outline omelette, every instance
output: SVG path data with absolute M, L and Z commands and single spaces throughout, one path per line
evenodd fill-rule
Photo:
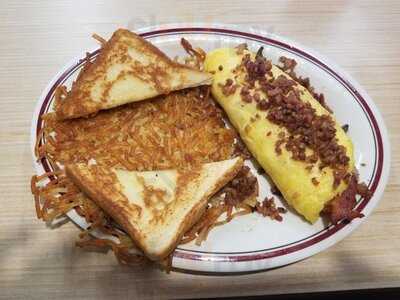
M 330 206 L 335 207 L 335 200 L 346 206 L 351 211 L 355 204 L 355 190 L 356 180 L 352 142 L 330 112 L 301 84 L 286 72 L 263 57 L 246 49 L 233 48 L 219 48 L 208 53 L 205 62 L 205 70 L 213 74 L 212 95 L 226 112 L 229 119 L 252 154 L 271 178 L 288 203 L 292 207 L 309 222 L 313 223 L 319 218 L 320 214 Z M 299 116 L 294 113 L 293 106 L 305 114 Z M 328 135 L 328 143 L 319 137 Z M 322 142 L 326 143 L 326 150 L 322 150 Z M 293 118 L 292 123 L 288 122 L 287 118 Z M 334 223 L 342 217 L 336 216 Z M 312 142 L 309 137 L 316 137 Z

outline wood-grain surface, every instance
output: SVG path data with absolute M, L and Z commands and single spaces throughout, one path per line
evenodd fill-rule
M 0 298 L 11 299 L 130 298 L 145 299 L 253 295 L 400 286 L 400 130 L 400 1 L 208 1 L 56 1 L 52 0 L 32 1 L 1 0 L 0 5 L 0 171 Z M 326 251 L 304 261 L 271 271 L 239 276 L 206 276 L 172 273 L 168 275 L 150 267 L 132 268 L 118 265 L 112 254 L 88 253 L 74 246 L 78 230 L 71 222 L 52 230 L 36 219 L 29 183 L 33 171 L 29 140 L 31 118 L 37 99 L 49 80 L 67 61 L 84 50 L 96 45 L 89 37 L 94 32 L 107 37 L 118 27 L 136 28 L 169 22 L 199 22 L 203 21 L 253 25 L 293 39 L 316 50 L 335 61 L 359 81 L 376 103 L 383 115 L 389 131 L 392 150 L 392 163 L 390 179 L 382 201 L 368 220 L 350 236 Z

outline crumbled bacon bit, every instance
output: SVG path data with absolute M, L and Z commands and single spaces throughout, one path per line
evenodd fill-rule
M 302 78 L 301 76 L 297 76 L 294 70 L 297 64 L 297 62 L 293 59 L 291 59 L 283 56 L 279 58 L 279 60 L 282 64 L 283 62 L 283 66 L 280 66 L 280 69 L 289 75 L 297 82 L 308 90 L 319 103 L 327 110 L 332 113 L 332 111 L 328 106 L 325 101 L 324 95 L 321 92 L 320 94 L 316 93 L 313 87 L 311 86 L 309 78 Z
M 275 145 L 275 152 L 279 155 L 283 154 L 282 153 L 281 145 L 285 143 L 286 140 L 283 138 L 282 138 L 278 140 L 277 141 Z
M 260 110 L 265 111 L 269 109 L 270 105 L 268 101 L 264 99 L 260 101 L 257 104 L 257 108 Z
M 228 78 L 225 83 L 226 84 L 219 84 L 219 85 L 222 89 L 222 93 L 226 96 L 233 95 L 238 87 L 238 85 L 234 84 L 233 80 L 229 78 Z
M 358 183 L 357 186 L 357 194 L 358 194 L 364 198 L 369 199 L 372 195 L 372 194 L 368 187 L 365 183 Z
M 241 98 L 244 102 L 249 103 L 251 103 L 253 99 L 252 95 L 251 95 L 249 90 L 248 87 L 244 86 L 241 89 L 240 96 L 241 94 Z
M 246 43 L 241 43 L 243 44 L 239 44 L 236 48 L 236 52 L 238 55 L 242 55 L 246 49 L 247 51 L 248 49 L 248 47 Z
M 300 76 L 298 77 L 296 76 L 295 78 L 297 82 L 307 89 L 308 91 L 311 88 L 310 79 L 307 77 L 304 78 Z
M 239 156 L 239 155 L 243 157 L 245 159 L 249 159 L 253 157 L 247 148 L 244 143 L 240 138 L 241 137 L 237 137 L 237 140 L 234 146 L 234 152 L 233 156 Z
M 270 136 L 272 132 L 270 131 L 268 131 L 266 135 L 268 138 Z
M 327 115 L 318 116 L 310 104 L 302 101 L 292 92 L 286 96 L 284 95 L 279 98 L 276 96 L 269 99 L 270 107 L 267 117 L 269 121 L 282 126 L 286 128 L 291 134 L 287 140 L 286 149 L 292 152 L 293 159 L 305 161 L 307 158 L 305 152 L 306 148 L 308 147 L 314 150 L 314 155 L 318 155 L 324 166 L 330 166 L 335 168 L 337 166 L 344 166 L 348 164 L 349 159 L 346 154 L 346 150 L 344 146 L 337 144 L 335 124 L 331 116 Z M 309 156 L 309 160 L 316 161 L 316 156 Z
M 325 99 L 324 94 L 320 93 L 320 94 L 317 93 L 312 90 L 312 91 L 309 92 L 313 95 L 313 96 L 328 112 L 333 113 L 333 112 L 330 108 L 326 103 Z
M 267 111 L 267 119 L 271 122 L 285 128 L 290 133 L 288 137 L 277 139 L 275 146 L 275 150 L 278 155 L 282 153 L 281 145 L 285 143 L 285 149 L 291 153 L 293 159 L 306 162 L 313 165 L 320 160 L 320 170 L 327 166 L 335 170 L 333 186 L 337 187 L 342 180 L 348 181 L 349 176 L 345 170 L 349 162 L 349 158 L 346 153 L 346 148 L 338 143 L 336 136 L 335 120 L 329 115 L 318 115 L 311 104 L 300 99 L 300 92 L 296 87 L 296 81 L 302 84 L 324 107 L 324 95 L 315 93 L 308 78 L 297 77 L 294 72 L 297 62 L 293 59 L 281 57 L 280 62 L 284 65 L 280 68 L 291 76 L 281 75 L 274 79 L 271 72 L 272 64 L 263 57 L 261 53 L 252 60 L 250 54 L 245 54 L 240 65 L 236 69 L 246 69 L 245 82 L 246 86 L 240 92 L 243 102 L 250 102 L 254 99 L 249 90 L 255 87 L 256 80 L 261 90 L 268 95 L 268 99 L 257 100 L 257 108 L 262 111 Z M 312 154 L 306 155 L 306 149 L 312 150 Z
M 306 148 L 306 144 L 303 142 L 301 137 L 295 137 L 293 135 L 289 136 L 288 140 L 285 146 L 286 150 L 291 151 L 292 153 L 292 158 L 296 160 L 305 161 L 306 159 L 306 152 L 305 154 Z
M 248 95 L 250 92 L 249 88 L 247 86 L 243 86 L 241 89 L 241 95 L 243 96 L 244 95 Z
M 346 170 L 340 169 L 338 170 L 334 170 L 333 173 L 334 180 L 333 183 L 333 188 L 337 188 L 339 185 L 342 179 L 347 175 Z
M 253 101 L 253 97 L 249 94 L 244 96 L 242 94 L 242 101 L 246 103 L 251 103 Z
M 314 176 L 311 180 L 313 184 L 313 185 L 318 186 L 319 184 L 319 182 Z
M 252 174 L 249 167 L 243 166 L 234 179 L 225 186 L 218 194 L 224 194 L 223 198 L 226 205 L 236 206 L 241 203 L 245 200 L 254 195 L 258 194 L 258 187 L 257 189 L 258 183 L 257 178 Z
M 265 77 L 266 73 L 271 75 L 272 63 L 264 58 L 264 57 L 259 56 L 253 61 L 251 60 L 250 55 L 245 55 L 242 60 L 242 63 L 247 71 L 248 79 L 247 81 L 257 80 L 257 79 Z
M 278 87 L 275 88 L 271 90 L 267 90 L 267 93 L 268 97 L 274 97 L 278 95 L 278 94 L 282 94 L 284 92 Z
M 272 219 L 281 222 L 283 219 L 281 215 L 279 214 L 287 212 L 285 211 L 287 210 L 282 207 L 276 207 L 276 205 L 274 201 L 274 197 L 268 198 L 267 196 L 262 203 L 257 203 L 256 206 L 256 211 L 261 214 L 265 217 L 268 216 Z
M 218 70 L 221 71 L 223 70 L 223 66 L 221 65 L 219 65 Z
M 296 67 L 297 63 L 294 59 L 286 58 L 288 57 L 281 56 L 279 59 L 280 62 L 284 64 L 283 65 L 281 68 L 282 70 L 286 72 L 286 71 L 293 72 L 295 67 Z
M 360 218 L 365 215 L 353 210 L 356 204 L 357 204 L 356 197 L 357 194 L 370 196 L 371 192 L 367 189 L 365 184 L 357 184 L 357 176 L 352 175 L 348 186 L 346 190 L 339 195 L 332 199 L 325 207 L 323 213 L 327 215 L 332 223 L 335 224 L 342 220 L 349 222 L 355 218 Z M 362 186 L 361 191 L 359 189 L 360 186 Z
M 349 184 L 350 180 L 352 175 L 349 173 L 348 173 L 344 176 L 343 181 L 347 184 Z
M 317 162 L 318 160 L 318 155 L 316 153 L 312 153 L 314 154 L 310 155 L 306 158 L 306 162 L 313 164 Z M 312 165 L 311 166 L 312 168 Z
M 261 87 L 265 93 L 266 92 L 268 95 L 268 91 L 272 90 L 276 88 L 280 88 L 274 91 L 283 91 L 279 94 L 287 94 L 291 91 L 293 90 L 293 86 L 295 86 L 296 82 L 292 80 L 283 75 L 279 75 L 276 79 L 273 79 L 270 81 L 263 82 Z M 272 94 L 271 97 L 273 96 Z

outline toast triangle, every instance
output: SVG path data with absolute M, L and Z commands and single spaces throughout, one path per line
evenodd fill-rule
M 118 29 L 113 35 L 109 41 L 104 44 L 99 54 L 93 62 L 87 64 L 81 72 L 64 99 L 60 100 L 55 109 L 59 119 L 70 119 L 84 116 L 128 103 L 148 99 L 174 91 L 198 86 L 211 83 L 212 75 L 178 63 L 172 60 L 152 44 L 136 34 L 124 29 Z
M 168 256 L 176 247 L 184 235 L 203 214 L 210 197 L 236 176 L 243 165 L 243 160 L 238 157 L 232 159 L 204 164 L 189 170 L 174 169 L 168 170 L 139 172 L 105 168 L 97 165 L 77 164 L 66 166 L 66 172 L 76 185 L 104 210 L 129 234 L 136 244 L 145 254 L 149 259 L 159 261 Z

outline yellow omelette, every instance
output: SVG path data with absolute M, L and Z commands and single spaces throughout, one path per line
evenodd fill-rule
M 310 168 L 310 164 L 303 161 L 294 160 L 291 153 L 282 146 L 282 152 L 279 156 L 275 150 L 275 144 L 279 139 L 278 134 L 282 132 L 289 133 L 286 129 L 271 122 L 266 118 L 267 112 L 257 109 L 256 103 L 246 103 L 241 98 L 239 87 L 233 94 L 227 95 L 223 93 L 222 87 L 229 78 L 240 87 L 244 82 L 245 71 L 238 71 L 244 74 L 236 74 L 232 72 L 241 62 L 244 55 L 249 54 L 254 58 L 255 54 L 245 50 L 240 53 L 235 48 L 220 48 L 208 53 L 205 62 L 205 71 L 213 73 L 212 94 L 226 112 L 232 124 L 236 128 L 249 150 L 275 183 L 288 203 L 309 222 L 314 223 L 318 218 L 325 205 L 336 196 L 343 192 L 349 185 L 342 181 L 337 188 L 333 188 L 334 177 L 332 168 L 326 167 L 320 170 L 318 166 L 319 161 Z M 347 172 L 352 173 L 354 169 L 353 144 L 339 124 L 335 121 L 337 143 L 346 147 L 346 154 L 350 160 L 347 166 Z M 317 115 L 331 114 L 315 99 L 309 91 L 300 84 L 297 84 L 293 87 L 299 91 L 301 101 L 308 102 L 315 110 Z M 293 79 L 274 64 L 271 70 L 274 79 L 283 74 L 289 79 Z M 319 181 L 318 185 L 313 184 L 312 177 Z M 267 95 L 260 91 L 266 99 Z M 265 135 L 270 132 L 269 137 Z

